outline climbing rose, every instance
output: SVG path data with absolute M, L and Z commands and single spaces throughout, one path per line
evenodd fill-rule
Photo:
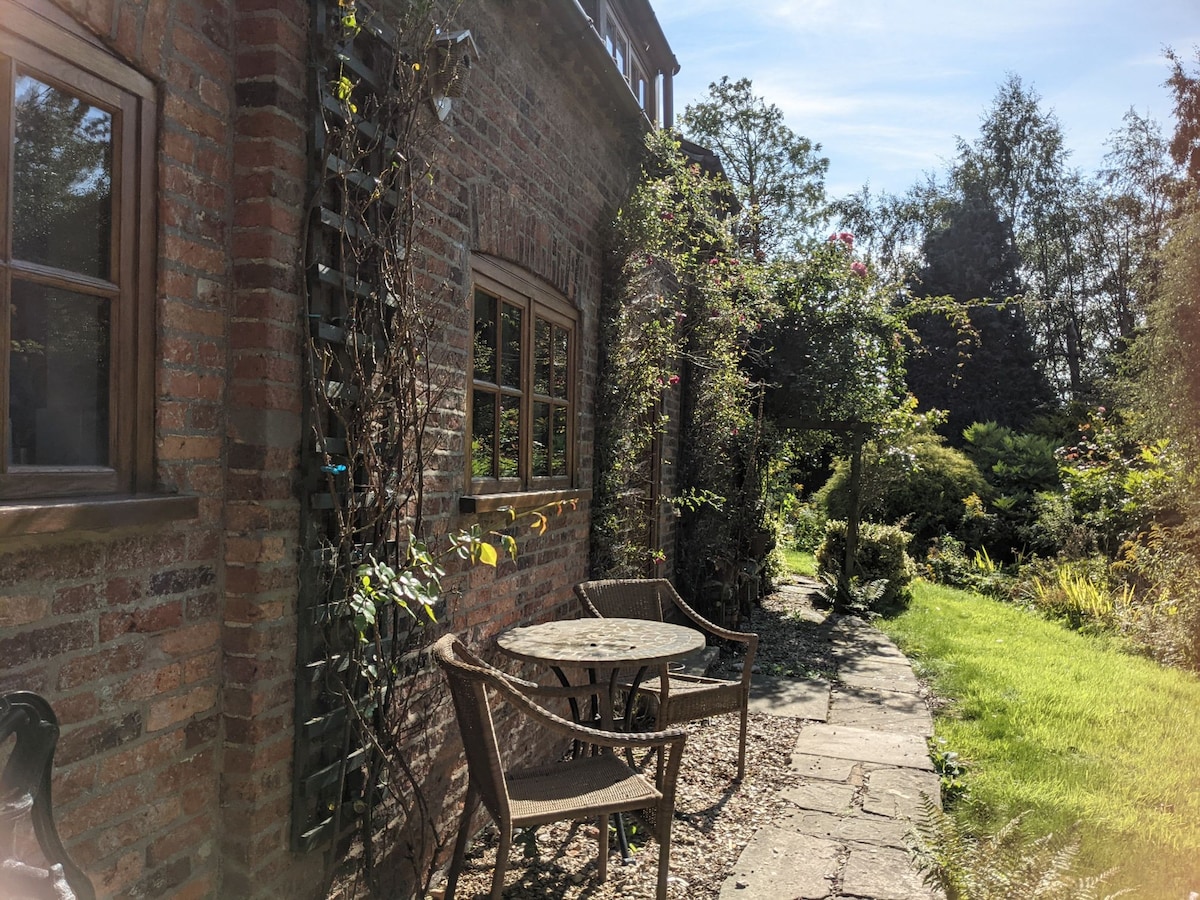
M 861 262 L 855 261 L 857 262 L 852 263 L 850 269 L 856 275 L 860 277 L 865 277 L 867 274 L 867 266 Z

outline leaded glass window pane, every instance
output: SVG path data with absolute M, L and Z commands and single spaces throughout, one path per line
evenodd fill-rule
M 106 299 L 14 280 L 10 306 L 9 463 L 15 465 L 46 466 L 108 466 L 109 458 L 110 302 Z
M 22 74 L 16 78 L 14 115 L 12 251 L 14 258 L 109 280 L 111 267 L 113 116 L 71 93 L 45 83 L 30 75 Z

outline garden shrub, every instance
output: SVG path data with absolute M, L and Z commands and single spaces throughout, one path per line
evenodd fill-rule
M 1048 618 L 1062 622 L 1072 628 L 1110 628 L 1131 601 L 1132 593 L 1128 586 L 1113 578 L 1108 559 L 1098 554 L 1087 558 L 1067 559 L 1049 559 L 1035 558 L 1021 568 L 1017 597 Z
M 1076 444 L 1060 449 L 1060 473 L 1077 522 L 1086 526 L 1095 533 L 1101 550 L 1114 558 L 1122 543 L 1158 517 L 1173 516 L 1178 499 L 1176 495 L 1180 462 L 1169 441 L 1162 439 L 1148 443 L 1135 440 L 1119 417 L 1108 415 L 1104 407 L 1100 407 L 1079 426 L 1079 438 Z
M 930 547 L 925 558 L 925 565 L 931 579 L 942 584 L 971 590 L 1000 599 L 1011 599 L 1014 581 L 989 554 L 985 547 L 970 552 L 965 543 L 952 535 L 945 535 Z
M 881 593 L 871 599 L 869 612 L 882 612 L 906 607 L 911 598 L 911 582 L 916 575 L 916 565 L 906 551 L 912 536 L 897 526 L 867 522 L 862 522 L 859 527 L 856 575 L 862 584 L 882 580 L 886 582 Z M 816 554 L 819 573 L 835 578 L 841 573 L 845 558 L 847 525 L 846 521 L 832 520 L 826 524 L 825 537 Z
M 824 538 L 825 528 L 827 518 L 821 507 L 810 503 L 799 503 L 788 509 L 784 527 L 790 531 L 791 544 L 794 549 L 814 554 Z
M 913 536 L 914 549 L 922 553 L 941 535 L 955 532 L 961 525 L 965 511 L 964 500 L 972 495 L 986 496 L 988 485 L 973 462 L 962 452 L 946 446 L 940 436 L 932 433 L 906 434 L 897 442 L 870 442 L 864 446 L 860 516 L 865 520 L 900 525 Z M 849 512 L 850 463 L 840 459 L 831 478 L 813 499 L 826 508 L 831 519 L 846 519 Z
M 1137 647 L 1161 663 L 1194 670 L 1200 669 L 1200 528 L 1194 523 L 1170 527 L 1156 524 L 1139 534 L 1124 546 L 1120 558 L 1110 567 L 1132 587 L 1131 602 L 1120 612 L 1118 628 Z
M 964 451 L 975 464 L 990 487 L 986 509 L 986 520 L 981 519 L 978 524 L 987 526 L 977 535 L 959 533 L 970 545 L 988 547 L 992 557 L 1010 559 L 1028 547 L 1037 514 L 1037 496 L 1042 493 L 1062 490 L 1055 441 L 1043 435 L 1017 432 L 992 422 L 973 424 L 963 431 Z

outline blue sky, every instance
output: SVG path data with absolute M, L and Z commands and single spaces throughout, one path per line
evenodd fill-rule
M 751 78 L 756 93 L 781 108 L 791 129 L 819 143 L 830 162 L 826 188 L 831 198 L 848 194 L 869 181 L 873 191 L 901 193 L 928 171 L 942 171 L 955 153 L 956 135 L 972 140 L 999 86 L 1012 71 L 1042 97 L 1042 107 L 1058 115 L 1074 165 L 1089 173 L 1101 166 L 1105 142 L 1130 107 L 1157 120 L 1167 136 L 1173 127 L 1171 99 L 1163 83 L 1170 73 L 1161 49 L 1168 45 L 1189 60 L 1200 43 L 1200 0 L 858 0 L 854 3 L 817 0 L 651 0 L 659 20 L 682 68 L 674 83 L 676 115 L 707 92 L 707 85 L 723 76 Z

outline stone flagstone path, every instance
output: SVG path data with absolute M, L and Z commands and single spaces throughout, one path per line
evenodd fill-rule
M 907 659 L 886 636 L 858 617 L 831 615 L 826 621 L 837 664 L 837 677 L 829 683 L 820 680 L 755 677 L 751 695 L 751 710 L 806 720 L 794 749 L 791 766 L 804 777 L 801 786 L 784 793 L 795 809 L 771 825 L 759 829 L 739 857 L 734 872 L 721 887 L 720 900 L 934 900 L 938 895 L 924 886 L 911 865 L 903 838 L 920 811 L 921 794 L 939 797 L 938 778 L 929 759 L 926 738 L 932 734 L 932 720 Z M 802 586 L 783 586 L 782 590 L 808 590 Z

